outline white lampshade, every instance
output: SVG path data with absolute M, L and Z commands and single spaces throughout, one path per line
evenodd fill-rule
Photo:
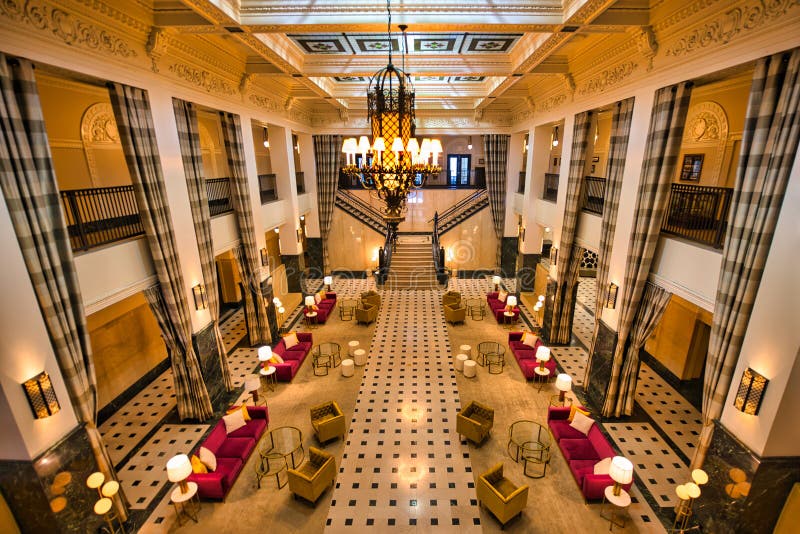
M 442 145 L 440 140 L 438 139 L 432 139 L 431 142 L 431 152 L 437 153 L 442 153 L 443 151 Z
M 541 303 L 539 303 L 537 302 L 534 306 L 534 311 L 537 311 L 541 309 L 542 307 Z
M 691 472 L 691 477 L 694 482 L 698 485 L 702 485 L 708 483 L 708 475 L 704 470 L 700 469 L 696 469 Z
M 542 302 L 546 299 L 545 298 L 543 295 L 539 295 L 537 299 L 537 301 L 541 303 Z
M 342 148 L 342 152 L 348 154 L 355 154 L 357 151 L 357 143 L 356 138 L 352 137 L 350 138 L 346 138 L 343 143 Z
M 111 480 L 107 482 L 102 486 L 101 494 L 105 497 L 111 498 L 118 493 L 119 489 L 119 484 L 116 480 Z
M 536 352 L 536 360 L 545 362 L 550 360 L 550 348 L 540 345 Z
M 406 147 L 407 152 L 414 154 L 418 153 L 420 150 L 419 144 L 417 140 L 417 139 L 412 137 L 408 141 Z
M 323 280 L 325 285 L 331 285 L 332 283 L 332 276 L 325 276 Z
M 368 139 L 367 136 L 360 136 L 358 143 L 358 151 L 364 153 L 370 150 L 370 144 Z
M 391 150 L 394 152 L 402 152 L 404 149 L 403 142 L 401 138 L 397 137 L 395 137 L 393 142 L 392 143 Z
M 376 152 L 382 152 L 386 150 L 385 141 L 383 137 L 377 137 L 374 142 L 373 145 L 373 150 Z
M 431 151 L 431 140 L 428 138 L 424 138 L 421 144 L 420 148 L 420 152 L 426 155 L 430 153 Z
M 689 482 L 684 485 L 689 496 L 693 499 L 699 498 L 701 491 L 698 485 L 692 482 Z
M 562 373 L 557 375 L 555 383 L 555 386 L 559 391 L 566 392 L 571 390 L 572 380 L 571 376 L 564 373 Z
M 304 304 L 307 306 L 311 306 L 315 305 L 315 301 L 314 296 L 310 295 L 308 296 L 306 296 L 304 300 Z
M 609 476 L 616 482 L 621 485 L 625 485 L 632 481 L 633 465 L 627 458 L 620 456 L 614 456 L 609 469 Z
M 274 297 L 272 300 L 273 304 L 277 305 L 276 306 L 280 304 L 280 299 L 278 297 Z
M 260 380 L 258 376 L 251 376 L 246 378 L 245 383 L 245 390 L 249 392 L 255 391 L 260 388 Z
M 167 463 L 167 472 L 169 481 L 174 483 L 184 481 L 192 472 L 192 468 L 190 460 L 186 454 L 180 454 L 171 458 Z
M 678 485 L 676 488 L 676 495 L 682 500 L 686 500 L 690 499 L 688 491 L 685 486 L 686 485 Z
M 281 307 L 278 308 L 278 312 L 281 314 L 284 314 L 285 312 L 285 308 L 281 306 Z
M 266 345 L 259 347 L 258 354 L 259 361 L 264 362 L 269 360 L 272 356 L 272 351 L 270 346 Z
M 105 480 L 105 475 L 101 472 L 93 472 L 87 479 L 86 483 L 88 488 L 95 489 L 100 488 Z
M 507 306 L 513 307 L 517 305 L 517 298 L 512 295 L 507 297 L 506 302 Z
M 501 277 L 499 276 L 493 276 L 492 279 L 492 283 L 496 285 L 499 285 L 501 282 Z

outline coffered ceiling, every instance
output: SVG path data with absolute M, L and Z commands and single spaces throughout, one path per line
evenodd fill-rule
M 379 0 L 156 0 L 152 2 L 153 25 L 182 38 L 229 51 L 232 60 L 241 61 L 252 82 L 318 113 L 363 110 L 366 106 L 365 92 L 371 74 L 386 65 L 390 45 L 395 66 L 404 66 L 415 83 L 418 113 L 448 110 L 461 113 L 504 112 L 520 105 L 555 84 L 571 84 L 571 73 L 600 48 L 607 49 L 629 39 L 632 32 L 650 24 L 650 0 L 501 0 L 483 1 L 461 0 L 399 0 L 392 3 L 392 36 L 388 37 L 386 3 Z M 408 24 L 406 55 L 402 57 L 403 43 L 398 24 Z

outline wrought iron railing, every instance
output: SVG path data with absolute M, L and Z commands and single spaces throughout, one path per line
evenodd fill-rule
M 517 191 L 518 194 L 524 194 L 526 183 L 526 172 L 524 171 L 520 171 L 519 174 L 518 186 Z
M 584 183 L 581 207 L 583 211 L 592 213 L 602 215 L 603 211 L 606 179 L 599 177 L 585 176 Z
M 338 189 L 336 199 L 340 206 L 344 205 L 347 212 L 368 226 L 382 232 L 386 224 L 381 212 L 349 191 Z
M 266 203 L 278 200 L 276 186 L 276 174 L 262 174 L 258 175 L 260 192 L 261 205 Z
M 478 189 L 473 193 L 464 198 L 440 214 L 437 213 L 435 217 L 427 222 L 432 223 L 443 233 L 445 228 L 449 229 L 450 226 L 453 221 L 475 207 L 483 203 L 488 201 L 488 194 L 486 189 Z
M 549 201 L 555 202 L 557 199 L 559 180 L 559 175 L 552 173 L 545 173 L 544 188 L 542 198 Z
M 231 198 L 230 178 L 215 178 L 206 180 L 206 184 L 208 203 L 211 218 L 234 210 Z
M 439 235 L 439 217 L 438 212 L 436 212 L 433 219 L 432 244 L 432 255 L 437 277 L 441 284 L 443 277 L 446 277 L 445 270 L 445 258 L 443 249 L 440 244 Z
M 384 244 L 379 251 L 379 265 L 376 282 L 380 284 L 384 283 L 388 277 L 391 265 L 392 253 L 396 244 L 396 234 L 388 224 L 386 227 L 386 235 Z
M 295 173 L 296 177 L 296 188 L 297 194 L 305 194 L 304 172 L 299 172 L 299 171 Z
M 660 230 L 665 233 L 689 239 L 696 242 L 719 248 L 723 247 L 729 209 L 733 190 L 730 188 L 689 185 L 673 183 L 671 189 L 667 210 Z
M 72 249 L 76 251 L 85 250 L 102 245 L 140 235 L 144 233 L 134 192 L 133 185 L 98 188 L 65 190 L 60 192 L 61 200 Z

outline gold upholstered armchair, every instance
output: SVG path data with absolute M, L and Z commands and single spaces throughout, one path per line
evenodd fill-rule
M 444 307 L 444 313 L 446 321 L 454 324 L 460 322 L 465 324 L 467 310 L 465 306 L 459 303 L 454 303 L 452 304 L 446 304 Z
M 464 436 L 468 439 L 476 444 L 480 444 L 488 436 L 493 425 L 494 417 L 494 410 L 473 400 L 468 405 L 461 410 L 457 415 L 457 424 L 456 429 L 459 436 Z
M 486 507 L 497 519 L 501 524 L 501 529 L 513 518 L 522 512 L 526 506 L 529 489 L 528 485 L 517 486 L 509 480 L 503 476 L 503 464 L 499 463 L 477 478 L 476 491 L 479 503 Z
M 460 292 L 452 291 L 448 291 L 442 295 L 442 302 L 444 306 L 452 304 L 456 304 L 456 308 L 460 304 L 461 300 L 461 296 Z
M 362 323 L 369 324 L 376 320 L 378 315 L 379 307 L 378 305 L 372 305 L 362 301 L 358 305 L 355 310 L 356 323 Z
M 332 439 L 339 437 L 345 438 L 346 432 L 346 421 L 343 413 L 336 401 L 329 401 L 310 408 L 311 423 L 319 442 L 324 443 Z
M 299 496 L 314 504 L 327 487 L 333 486 L 336 476 L 336 465 L 334 455 L 311 446 L 309 450 L 309 459 L 297 468 L 288 470 L 288 482 L 290 490 L 295 498 Z
M 367 304 L 375 306 L 376 310 L 380 308 L 381 302 L 381 298 L 380 294 L 373 290 L 369 290 L 361 293 L 361 300 L 365 305 Z

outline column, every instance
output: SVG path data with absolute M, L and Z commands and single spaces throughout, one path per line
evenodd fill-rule
M 315 276 L 322 276 L 331 272 L 324 272 L 323 247 L 319 225 L 319 215 L 317 205 L 317 190 L 316 163 L 314 153 L 313 135 L 304 133 L 297 133 L 297 138 L 300 149 L 300 159 L 305 178 L 306 197 L 304 205 L 300 212 L 305 218 L 307 267 Z
M 517 190 L 519 173 L 526 168 L 522 148 L 524 137 L 524 132 L 510 135 L 506 174 L 506 209 L 503 238 L 501 244 L 501 260 L 500 269 L 505 277 L 514 277 L 516 273 L 516 264 L 518 249 L 518 222 L 517 213 L 514 208 L 517 197 Z

